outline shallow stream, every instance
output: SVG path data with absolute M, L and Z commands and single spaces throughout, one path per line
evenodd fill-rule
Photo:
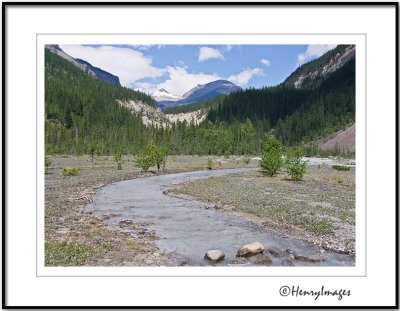
M 185 265 L 209 265 L 203 257 L 209 249 L 221 249 L 225 254 L 225 259 L 217 265 L 254 265 L 250 262 L 238 262 L 235 256 L 238 249 L 245 244 L 258 241 L 268 248 L 274 247 L 284 250 L 289 249 L 300 255 L 316 258 L 323 258 L 324 262 L 314 263 L 296 261 L 295 265 L 330 266 L 354 266 L 354 257 L 325 251 L 309 243 L 300 240 L 287 238 L 244 219 L 213 208 L 206 204 L 198 201 L 182 199 L 165 195 L 162 190 L 164 186 L 186 182 L 192 180 L 242 172 L 250 169 L 233 169 L 198 171 L 148 177 L 113 183 L 100 189 L 94 197 L 94 202 L 85 208 L 104 221 L 115 230 L 130 231 L 127 226 L 121 228 L 120 221 L 131 221 L 144 227 L 146 232 L 153 232 L 157 238 L 155 242 L 161 250 L 169 253 L 174 252 L 180 257 L 186 258 Z M 280 266 L 285 258 L 276 258 L 271 255 L 272 265 Z

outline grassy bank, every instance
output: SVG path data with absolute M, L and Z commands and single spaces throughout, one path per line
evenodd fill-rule
M 254 171 L 194 181 L 175 186 L 169 190 L 176 195 L 190 196 L 202 201 L 210 202 L 218 208 L 233 212 L 289 236 L 307 240 L 319 245 L 326 249 L 334 250 L 340 252 L 354 254 L 355 250 L 355 170 L 339 171 L 329 166 L 316 166 L 308 169 L 303 181 L 291 181 L 283 173 L 273 177 L 268 177 L 260 171 Z

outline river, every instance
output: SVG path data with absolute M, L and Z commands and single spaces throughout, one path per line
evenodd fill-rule
M 225 212 L 212 208 L 205 203 L 168 196 L 163 193 L 162 187 L 169 185 L 182 183 L 187 181 L 247 171 L 248 167 L 233 169 L 213 170 L 189 172 L 148 177 L 113 183 L 100 189 L 94 197 L 94 202 L 86 206 L 86 210 L 103 220 L 114 230 L 130 231 L 127 227 L 120 228 L 120 222 L 130 220 L 146 228 L 146 232 L 154 232 L 158 239 L 154 241 L 161 250 L 167 252 L 173 252 L 183 258 L 187 258 L 186 265 L 200 266 L 209 264 L 203 257 L 207 250 L 214 249 L 221 249 L 225 254 L 225 259 L 217 265 L 238 265 L 234 255 L 240 247 L 246 244 L 257 241 L 269 248 L 274 247 L 284 250 L 289 249 L 301 255 L 316 258 L 324 258 L 323 262 L 315 263 L 296 261 L 296 265 L 329 266 L 354 266 L 354 257 L 352 256 L 325 251 L 307 242 L 295 239 L 290 239 L 251 222 Z M 271 256 L 273 266 L 281 266 L 283 259 Z M 240 265 L 253 265 L 249 261 Z

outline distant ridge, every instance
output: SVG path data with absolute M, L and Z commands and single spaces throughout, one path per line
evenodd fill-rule
M 241 90 L 241 88 L 229 81 L 225 80 L 216 80 L 203 85 L 199 84 L 187 92 L 180 98 L 175 95 L 169 94 L 165 89 L 160 90 L 152 94 L 152 97 L 158 102 L 158 106 L 163 110 L 168 107 L 191 104 L 203 101 L 209 99 L 213 98 L 220 95 L 229 94 Z M 163 94 L 165 100 L 160 100 L 161 97 L 159 96 L 161 91 L 165 91 L 161 94 Z M 175 96 L 175 98 L 170 97 Z
M 88 62 L 81 59 L 77 59 L 72 57 L 63 51 L 58 45 L 54 44 L 55 45 L 47 45 L 44 47 L 51 52 L 63 58 L 71 63 L 80 69 L 93 77 L 106 82 L 114 85 L 121 86 L 120 82 L 118 77 L 110 73 L 99 68 L 93 66 Z

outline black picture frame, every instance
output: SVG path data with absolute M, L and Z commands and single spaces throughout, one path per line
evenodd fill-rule
M 147 309 L 184 309 L 241 309 L 244 307 L 220 306 L 166 306 L 162 307 L 150 306 L 90 306 L 76 305 L 72 307 L 66 306 L 32 306 L 10 305 L 7 299 L 7 287 L 8 281 L 12 276 L 7 270 L 7 209 L 13 208 L 7 204 L 7 179 L 12 173 L 7 166 L 8 161 L 6 152 L 8 143 L 6 135 L 8 130 L 7 107 L 10 103 L 7 102 L 7 74 L 10 69 L 7 65 L 7 43 L 8 17 L 7 12 L 9 8 L 17 7 L 24 8 L 32 7 L 34 8 L 41 7 L 42 8 L 55 6 L 76 7 L 88 6 L 91 7 L 141 6 L 156 7 L 172 7 L 176 8 L 189 6 L 208 7 L 274 7 L 278 6 L 283 8 L 300 7 L 304 8 L 329 7 L 384 8 L 394 8 L 395 12 L 396 38 L 395 37 L 396 59 L 396 74 L 395 78 L 396 90 L 395 99 L 396 113 L 396 207 L 400 206 L 399 205 L 398 181 L 399 173 L 398 167 L 399 155 L 398 135 L 399 129 L 398 117 L 399 111 L 399 91 L 398 87 L 399 79 L 399 44 L 398 37 L 399 19 L 398 10 L 399 6 L 398 2 L 349 2 L 345 3 L 335 2 L 238 2 L 234 3 L 220 2 L 154 2 L 150 3 L 142 2 L 103 2 L 99 3 L 85 2 L 74 3 L 70 2 L 2 2 L 2 64 L 3 68 L 2 75 L 2 167 L 2 265 L 2 308 L 7 309 L 109 309 L 130 309 L 134 308 Z M 340 308 L 357 309 L 373 309 L 377 308 L 388 309 L 399 309 L 399 298 L 396 294 L 395 305 L 391 306 L 350 306 L 343 304 L 336 306 L 338 307 L 325 306 L 326 309 Z M 397 208 L 396 209 L 396 264 L 395 268 L 396 286 L 395 292 L 398 293 L 399 273 L 398 269 L 399 251 L 398 246 L 399 224 L 398 219 L 399 213 Z M 289 308 L 298 309 L 318 309 L 322 307 L 310 304 L 309 305 L 292 307 L 284 306 L 246 306 L 245 309 L 263 309 L 267 308 L 280 309 L 285 309 Z

